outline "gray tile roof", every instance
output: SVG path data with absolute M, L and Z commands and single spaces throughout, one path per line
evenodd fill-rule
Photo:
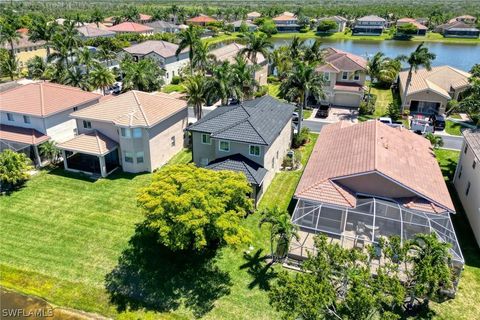
M 217 171 L 222 170 L 229 170 L 244 173 L 249 183 L 260 186 L 263 182 L 265 176 L 268 171 L 260 165 L 240 154 L 233 155 L 217 159 L 209 163 L 209 164 L 206 168 Z
M 160 20 L 158 20 L 144 24 L 155 29 L 177 29 L 179 28 L 175 25 L 166 21 Z
M 291 119 L 295 106 L 283 102 L 267 95 L 253 100 L 245 101 L 240 104 L 232 106 L 223 106 L 219 107 L 194 124 L 187 128 L 187 130 L 207 133 L 211 134 L 212 138 L 222 139 L 262 145 L 271 145 L 279 135 L 285 126 Z
M 467 129 L 463 131 L 463 134 L 467 143 L 472 150 L 476 156 L 476 157 L 480 159 L 480 128 L 476 128 L 478 129 Z

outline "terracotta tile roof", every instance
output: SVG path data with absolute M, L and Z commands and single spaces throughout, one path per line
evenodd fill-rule
M 14 49 L 21 49 L 29 47 L 33 47 L 37 48 L 42 47 L 44 46 L 46 42 L 42 40 L 41 40 L 34 42 L 30 40 L 29 39 L 28 35 L 24 33 L 21 33 L 19 38 L 18 41 L 14 41 Z M 10 43 L 6 42 L 0 47 L 2 47 L 8 50 L 10 49 Z
M 426 208 L 425 202 L 435 212 L 444 211 L 455 211 L 454 207 L 437 161 L 428 140 L 405 129 L 393 128 L 377 121 L 371 121 L 355 124 L 343 121 L 323 127 L 295 193 L 295 197 L 332 203 L 344 206 L 348 204 L 353 207 L 354 203 L 353 193 L 341 185 L 340 178 L 344 181 L 350 176 L 371 173 L 377 173 L 417 195 L 422 200 L 405 202 L 412 206 Z
M 142 21 L 148 21 L 152 19 L 152 16 L 150 15 L 140 13 L 139 16 L 139 20 Z
M 464 137 L 470 148 L 474 153 L 479 160 L 480 158 L 480 129 L 476 128 L 478 129 L 467 129 L 462 132 Z
M 50 139 L 49 137 L 34 129 L 30 128 L 25 128 L 6 125 L 0 125 L 0 140 L 4 140 L 19 143 L 31 145 L 38 145 Z
M 94 102 L 101 98 L 100 94 L 93 93 L 69 86 L 45 82 L 38 82 L 25 85 L 8 90 L 0 94 L 1 107 L 2 111 L 44 117 L 63 111 L 88 102 Z
M 397 26 L 404 25 L 402 24 L 407 24 L 409 23 L 414 25 L 417 29 L 422 30 L 427 30 L 428 28 L 414 19 L 410 18 L 403 18 L 397 20 Z
M 145 55 L 154 52 L 161 56 L 165 58 L 175 56 L 178 45 L 173 43 L 157 40 L 151 40 L 142 42 L 132 46 L 123 49 L 130 54 L 141 55 Z M 183 52 L 188 52 L 188 47 L 181 51 Z
M 76 28 L 80 34 L 87 38 L 103 37 L 107 37 L 114 36 L 115 32 L 100 28 L 98 28 L 94 25 L 87 25 Z
M 254 11 L 253 12 L 247 13 L 247 17 L 252 17 L 256 18 L 261 17 L 262 14 L 258 12 Z
M 344 71 L 365 71 L 367 67 L 367 60 L 361 57 L 335 48 L 330 47 L 325 49 L 325 54 L 324 61 L 325 59 L 325 64 L 317 67 L 317 71 L 324 72 L 336 72 L 336 73 Z
M 112 123 L 119 126 L 142 127 L 151 127 L 178 112 L 187 108 L 186 101 L 174 98 L 167 94 L 163 93 L 149 93 L 133 90 L 115 97 L 108 100 L 86 108 L 72 114 L 72 117 L 76 118 L 94 120 Z
M 245 46 L 234 42 L 225 46 L 217 48 L 209 52 L 219 61 L 228 61 L 231 63 L 235 62 L 235 58 L 239 53 Z M 260 53 L 257 53 L 257 64 L 261 64 L 266 61 L 265 57 Z M 252 64 L 252 60 L 248 59 L 249 63 Z
M 108 30 L 116 32 L 122 32 L 141 33 L 153 31 L 153 28 L 140 24 L 133 22 L 123 22 L 121 23 L 108 28 Z
M 81 134 L 77 136 L 72 139 L 57 145 L 58 149 L 73 151 L 83 153 L 96 155 L 100 156 L 108 153 L 117 147 L 118 147 L 118 143 L 109 138 L 96 130 L 94 130 Z
M 456 21 L 469 20 L 475 21 L 477 20 L 476 17 L 474 17 L 470 15 L 463 15 L 461 16 L 460 16 L 453 18 L 449 20 L 449 23 L 452 23 Z
M 434 91 L 448 99 L 450 99 L 450 88 L 458 89 L 469 85 L 468 79 L 472 76 L 467 72 L 448 66 L 437 66 L 439 67 L 434 67 L 429 71 L 425 69 L 421 69 L 413 73 L 411 82 L 408 90 L 408 94 L 411 94 L 428 90 Z M 405 88 L 408 75 L 408 71 L 402 71 L 399 75 L 402 88 Z
M 199 15 L 199 16 L 191 18 L 187 20 L 187 23 L 203 23 L 216 22 L 217 20 L 213 18 L 206 15 Z
M 29 30 L 28 28 L 22 28 L 15 30 L 19 33 L 26 34 L 30 31 Z
M 277 16 L 272 19 L 274 21 L 297 21 L 297 18 L 293 13 L 285 12 L 284 13 Z

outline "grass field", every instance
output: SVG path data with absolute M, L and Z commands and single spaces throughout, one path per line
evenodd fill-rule
M 453 121 L 447 120 L 446 123 L 445 127 L 445 131 L 449 134 L 453 135 L 460 136 L 462 135 L 461 131 L 462 127 L 462 125 Z

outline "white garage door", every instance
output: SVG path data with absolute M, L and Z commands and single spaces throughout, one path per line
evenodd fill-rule
M 336 94 L 334 100 L 334 106 L 353 107 L 359 107 L 361 99 L 362 98 L 358 95 L 348 94 Z

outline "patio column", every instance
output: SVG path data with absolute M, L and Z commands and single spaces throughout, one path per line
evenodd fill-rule
M 41 160 L 38 149 L 38 146 L 37 145 L 33 145 L 35 160 L 38 165 L 38 167 L 40 167 L 42 163 Z
M 66 154 L 65 150 L 62 150 L 62 156 L 64 165 L 64 169 L 67 170 L 69 169 L 68 166 Z
M 105 157 L 104 156 L 100 156 L 98 157 L 99 161 L 101 174 L 102 177 L 106 177 L 107 175 L 106 165 L 105 161 Z

